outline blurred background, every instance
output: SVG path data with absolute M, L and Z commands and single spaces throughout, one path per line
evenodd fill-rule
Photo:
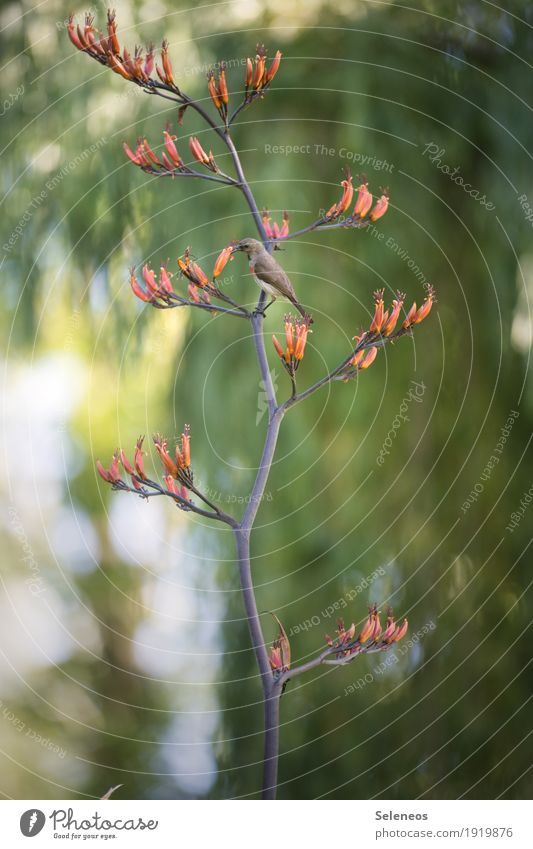
M 338 199 L 345 166 L 368 176 L 371 192 L 388 185 L 392 204 L 376 232 L 309 233 L 277 254 L 316 321 L 298 381 L 303 388 L 346 355 L 350 338 L 367 323 L 375 288 L 400 289 L 420 304 L 427 280 L 435 284 L 439 303 L 414 337 L 387 349 L 355 383 L 336 384 L 292 410 L 283 423 L 278 452 L 252 541 L 259 610 L 275 610 L 290 635 L 294 659 L 304 660 L 320 650 L 338 615 L 360 624 L 373 600 L 410 619 L 410 638 L 393 655 L 362 658 L 344 669 L 322 668 L 290 685 L 282 700 L 280 798 L 529 798 L 533 791 L 531 748 L 533 682 L 531 668 L 532 386 L 530 368 L 533 255 L 532 88 L 533 6 L 517 1 L 506 11 L 495 2 L 350 2 L 239 0 L 191 8 L 179 1 L 120 2 L 116 14 L 125 44 L 168 41 L 176 75 L 188 94 L 206 98 L 206 69 L 225 58 L 231 90 L 242 89 L 242 61 L 260 41 L 285 55 L 269 95 L 241 115 L 233 133 L 258 202 L 278 218 L 286 208 L 297 230 Z M 259 685 L 240 596 L 231 534 L 158 499 L 148 503 L 108 488 L 95 476 L 95 458 L 107 461 L 118 444 L 131 451 L 138 434 L 160 431 L 172 439 L 191 423 L 195 475 L 224 508 L 240 515 L 258 463 L 265 429 L 264 401 L 247 324 L 228 317 L 144 308 L 128 289 L 128 266 L 176 259 L 188 245 L 208 268 L 227 241 L 253 234 L 243 197 L 234 189 L 188 180 L 157 180 L 140 172 L 123 156 L 122 143 L 145 133 L 156 146 L 169 120 L 184 154 L 192 132 L 230 168 L 223 151 L 191 113 L 178 128 L 175 107 L 145 94 L 73 49 L 65 33 L 70 4 L 2 3 L 1 217 L 3 404 L 0 621 L 0 792 L 6 798 L 81 798 L 100 795 L 117 783 L 123 798 L 253 798 L 259 789 L 262 716 Z M 287 308 L 278 302 L 264 321 L 269 356 L 280 399 L 290 390 L 270 342 Z M 229 294 L 244 303 L 256 298 L 242 257 L 225 269 Z M 91 8 L 103 28 L 106 7 L 95 0 Z M 274 639 L 276 625 L 264 614 L 265 636 Z

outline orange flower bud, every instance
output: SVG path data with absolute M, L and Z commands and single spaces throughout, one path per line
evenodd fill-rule
M 76 28 L 73 20 L 73 16 L 74 15 L 70 14 L 68 20 L 67 29 L 68 35 L 71 41 L 75 47 L 79 50 L 83 50 L 85 49 L 81 41 L 76 32 Z
M 183 485 L 179 484 L 175 481 L 171 475 L 163 477 L 168 490 L 174 495 L 175 495 L 188 501 L 188 491 Z
M 370 213 L 369 217 L 372 222 L 375 222 L 385 214 L 388 208 L 389 202 L 388 196 L 385 191 L 379 199 Z
M 252 61 L 249 57 L 246 62 L 245 85 L 246 89 L 248 89 L 252 83 L 253 75 L 253 66 Z
M 390 316 L 386 322 L 382 327 L 381 332 L 383 336 L 389 336 L 395 328 L 405 297 L 402 293 L 398 292 L 396 300 L 393 300 L 392 309 Z
M 116 16 L 114 11 L 108 10 L 107 17 L 108 45 L 115 55 L 120 55 L 121 50 L 117 35 Z
M 392 638 L 392 642 L 397 642 L 401 640 L 405 635 L 408 629 L 408 620 L 404 618 L 402 625 L 397 628 Z
M 143 479 L 147 479 L 146 478 L 144 467 L 143 454 L 142 447 L 144 439 L 144 435 L 137 440 L 134 456 L 134 465 L 138 476 Z
M 183 165 L 182 160 L 177 150 L 175 143 L 176 136 L 170 134 L 168 130 L 164 130 L 164 141 L 166 149 L 172 161 L 175 165 L 179 167 Z
M 354 210 L 354 215 L 359 215 L 361 209 L 365 201 L 368 194 L 368 185 L 365 179 L 360 184 L 358 188 L 358 194 L 355 205 Z
M 215 82 L 214 75 L 212 70 L 210 70 L 207 75 L 208 83 L 208 90 L 215 107 L 219 110 L 222 105 L 222 100 L 221 98 Z
M 270 67 L 266 75 L 266 83 L 270 83 L 276 74 L 279 68 L 282 55 L 282 53 L 278 50 L 275 55 Z
M 182 433 L 181 444 L 181 448 L 183 460 L 183 464 L 185 468 L 189 468 L 191 463 L 190 446 L 190 429 L 188 425 L 185 425 L 184 432 Z
M 189 283 L 188 288 L 188 292 L 190 297 L 195 303 L 199 303 L 200 302 L 200 298 L 198 293 L 198 289 L 196 285 L 192 283 Z
M 309 328 L 309 323 L 305 320 L 299 320 L 296 325 L 296 342 L 294 352 L 294 357 L 297 361 L 301 361 L 303 359 Z
M 168 173 L 169 172 L 174 173 L 176 169 L 176 166 L 172 163 L 164 151 L 162 154 L 162 161 L 164 166 Z
M 359 366 L 360 369 L 365 369 L 369 367 L 374 361 L 377 355 L 378 351 L 378 347 L 371 347 L 366 355 L 366 356 Z
M 196 137 L 191 137 L 189 140 L 189 146 L 192 154 L 195 159 L 202 164 L 206 165 L 210 165 L 210 158 L 204 150 L 201 145 L 199 141 Z
M 229 97 L 226 80 L 225 73 L 225 66 L 226 65 L 222 64 L 220 69 L 219 76 L 219 90 L 221 99 L 223 104 L 227 105 L 229 101 Z
M 358 637 L 358 641 L 361 643 L 365 643 L 369 638 L 372 634 L 374 630 L 374 620 L 376 615 L 372 608 L 368 617 Z
M 289 216 L 287 212 L 283 210 L 283 222 L 279 234 L 279 238 L 284 238 L 288 235 L 289 231 Z
M 127 458 L 123 449 L 120 449 L 120 460 L 126 473 L 131 475 L 135 474 L 135 470 L 132 466 Z
M 408 314 L 402 325 L 402 329 L 406 329 L 410 327 L 414 320 L 415 316 L 417 312 L 416 302 L 415 301 L 410 309 Z
M 381 637 L 381 641 L 385 643 L 390 643 L 394 634 L 396 630 L 396 625 L 395 621 L 393 617 L 393 613 L 391 608 L 389 608 L 388 612 L 386 629 Z
M 168 55 L 168 41 L 164 40 L 162 43 L 161 52 L 161 58 L 163 67 L 164 77 L 164 82 L 170 86 L 175 86 L 174 81 L 172 65 L 170 59 Z
M 127 80 L 132 80 L 133 76 L 126 70 L 124 66 L 117 57 L 113 54 L 108 54 L 108 64 L 111 69 L 122 77 Z
M 428 293 L 422 305 L 418 310 L 412 321 L 413 324 L 417 324 L 424 320 L 427 316 L 431 310 L 433 304 L 434 296 L 434 290 L 430 285 L 428 288 Z
M 150 78 L 153 72 L 154 66 L 154 47 L 151 43 L 147 49 L 145 61 L 144 66 L 144 73 L 147 78 Z
M 170 456 L 167 449 L 167 441 L 163 439 L 158 433 L 153 438 L 154 444 L 162 462 L 165 468 L 169 474 L 175 477 L 177 473 L 177 467 Z
M 144 291 L 139 284 L 133 269 L 131 269 L 130 274 L 130 283 L 132 290 L 136 297 L 145 302 L 150 302 L 154 299 L 152 295 Z
M 294 355 L 294 323 L 290 317 L 286 317 L 285 322 L 285 332 L 287 348 L 287 351 L 290 357 Z
M 104 481 L 110 483 L 114 482 L 109 472 L 104 467 L 100 460 L 96 460 L 96 467 L 98 472 Z
M 168 293 L 173 293 L 173 287 L 171 281 L 171 275 L 165 266 L 160 266 L 160 288 L 164 291 Z
M 155 277 L 155 274 L 152 269 L 151 270 L 147 264 L 144 264 L 142 271 L 143 277 L 149 291 L 154 295 L 158 295 L 160 290 Z
M 233 252 L 233 246 L 229 245 L 223 249 L 217 258 L 214 266 L 213 273 L 213 279 L 216 279 L 221 273 L 230 259 L 232 258 Z
M 362 349 L 353 356 L 349 364 L 354 367 L 358 365 L 362 359 L 365 354 L 365 349 Z
M 285 353 L 283 349 L 276 336 L 272 335 L 272 340 L 274 347 L 280 358 L 285 359 Z
M 252 83 L 255 90 L 259 90 L 263 87 L 264 81 L 266 57 L 266 53 L 264 45 L 258 44 L 256 50 L 256 64 Z
M 269 661 L 273 672 L 283 669 L 282 668 L 281 648 L 277 640 L 271 647 Z
M 191 261 L 190 265 L 190 269 L 194 278 L 193 282 L 195 282 L 201 287 L 207 286 L 210 283 L 206 275 L 197 263 Z
M 133 153 L 128 144 L 124 142 L 123 144 L 123 148 L 125 152 L 128 157 L 134 164 L 138 165 L 142 165 L 142 161 L 137 153 Z
M 368 331 L 371 333 L 379 333 L 384 321 L 384 303 L 383 299 L 384 289 L 378 290 L 374 293 L 375 303 L 375 310 L 373 320 Z
M 151 148 L 146 138 L 143 138 L 142 145 L 143 151 L 147 156 L 155 165 L 159 166 L 161 165 L 160 161 L 156 155 Z
M 335 205 L 335 216 L 341 215 L 350 205 L 352 201 L 353 193 L 352 176 L 348 174 L 347 179 L 343 180 L 341 184 L 344 188 L 343 196 L 339 202 Z

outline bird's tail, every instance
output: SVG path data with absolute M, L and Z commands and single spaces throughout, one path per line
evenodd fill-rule
M 307 312 L 305 310 L 302 306 L 297 300 L 296 298 L 289 298 L 289 299 L 296 309 L 299 311 L 303 318 L 307 320 L 311 325 L 313 322 L 312 316 Z

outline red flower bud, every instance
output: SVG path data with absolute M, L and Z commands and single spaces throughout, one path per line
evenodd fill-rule
M 123 142 L 123 148 L 126 154 L 133 163 L 137 165 L 142 165 L 142 161 L 137 153 L 133 153 L 127 143 Z
M 134 465 L 137 473 L 140 478 L 146 479 L 144 468 L 143 454 L 142 447 L 144 439 L 144 435 L 137 440 L 134 456 Z
M 168 293 L 173 293 L 173 287 L 171 281 L 171 275 L 165 266 L 160 266 L 160 289 Z
M 176 136 L 172 135 L 166 129 L 164 132 L 164 138 L 165 146 L 170 158 L 175 165 L 179 167 L 183 165 L 182 160 L 177 150 L 175 143 Z
M 131 269 L 130 274 L 130 283 L 132 290 L 136 297 L 145 302 L 150 302 L 153 300 L 153 296 L 143 290 L 139 284 L 134 272 L 134 269 Z
M 104 481 L 110 483 L 114 482 L 109 472 L 104 467 L 100 460 L 97 460 L 96 463 L 97 470 L 100 475 Z
M 133 475 L 135 474 L 135 470 L 129 461 L 123 449 L 120 449 L 120 460 L 126 473 Z

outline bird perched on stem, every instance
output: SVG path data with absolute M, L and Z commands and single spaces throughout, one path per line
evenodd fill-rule
M 285 271 L 258 240 L 253 238 L 245 238 L 235 244 L 234 251 L 244 251 L 248 256 L 250 270 L 259 286 L 272 299 L 264 308 L 263 313 L 279 297 L 287 298 L 302 315 L 312 323 L 312 319 L 298 301 L 295 291 Z

